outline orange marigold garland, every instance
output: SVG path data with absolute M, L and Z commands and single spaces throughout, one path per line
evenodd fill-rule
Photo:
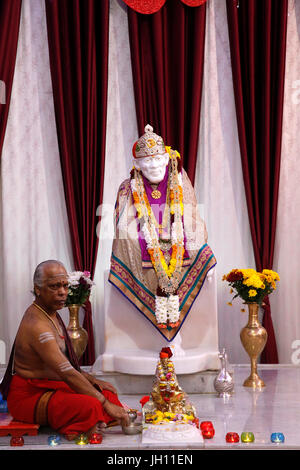
M 142 176 L 140 172 L 134 168 L 131 183 L 132 195 L 138 218 L 143 219 L 142 228 L 150 258 L 158 278 L 158 283 L 160 288 L 166 296 L 156 296 L 156 304 L 155 312 L 158 326 L 166 329 L 168 322 L 171 327 L 177 327 L 179 323 L 179 299 L 176 293 L 181 277 L 181 272 L 184 253 L 184 235 L 182 219 L 183 213 L 183 201 L 182 176 L 177 169 L 177 159 L 181 157 L 177 151 L 173 151 L 170 147 L 165 147 L 170 156 L 169 165 L 169 177 L 168 182 L 170 198 L 170 205 L 169 210 L 172 215 L 174 220 L 171 228 L 171 240 L 172 248 L 170 261 L 168 265 L 160 247 L 158 235 L 156 229 L 156 220 L 154 215 L 145 190 Z

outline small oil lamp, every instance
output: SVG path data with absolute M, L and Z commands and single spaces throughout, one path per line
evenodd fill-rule
M 279 432 L 276 432 L 272 433 L 270 438 L 272 443 L 283 443 L 285 440 L 284 434 Z
M 254 434 L 251 432 L 243 432 L 241 435 L 241 441 L 245 443 L 250 443 L 254 442 L 255 438 L 254 439 Z
M 48 438 L 48 445 L 52 446 L 56 446 L 61 444 L 61 439 L 59 435 L 50 435 Z
M 239 441 L 239 437 L 238 433 L 234 432 L 228 432 L 226 435 L 226 442 L 229 443 L 238 443 Z
M 19 447 L 24 445 L 24 438 L 21 436 L 12 436 L 10 440 L 10 446 L 15 447 Z
M 202 435 L 204 439 L 210 439 L 214 437 L 215 433 L 215 431 L 213 427 L 208 428 L 202 430 Z
M 213 423 L 210 421 L 202 421 L 200 424 L 200 428 L 201 430 L 208 429 L 213 429 Z
M 98 433 L 92 433 L 89 439 L 89 443 L 92 444 L 101 444 L 102 442 L 103 437 L 102 434 Z
M 203 438 L 208 439 L 210 439 L 214 437 L 215 431 L 213 425 L 214 424 L 210 421 L 202 421 L 200 424 L 200 429 L 202 433 Z
M 89 440 L 86 434 L 83 433 L 81 434 L 77 437 L 76 436 L 75 443 L 75 444 L 80 445 L 85 445 L 89 443 Z
M 0 413 L 8 413 L 7 401 L 6 401 L 2 399 L 0 399 Z

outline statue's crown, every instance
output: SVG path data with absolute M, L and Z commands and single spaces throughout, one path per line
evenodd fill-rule
M 133 150 L 132 150 L 134 158 L 140 158 L 150 156 L 154 156 L 158 154 L 164 154 L 166 151 L 165 147 L 164 142 L 161 136 L 159 136 L 153 132 L 153 127 L 148 124 L 144 127 L 145 133 L 137 140 L 133 146 Z

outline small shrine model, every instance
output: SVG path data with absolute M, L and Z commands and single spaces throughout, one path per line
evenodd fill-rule
M 153 444 L 165 441 L 165 442 L 180 443 L 184 442 L 189 443 L 201 443 L 203 440 L 199 427 L 199 420 L 196 416 L 196 411 L 193 405 L 189 401 L 188 397 L 179 385 L 171 358 L 172 354 L 170 347 L 162 348 L 156 370 L 156 379 L 154 383 L 149 401 L 144 404 L 143 409 L 143 431 L 142 442 L 145 444 Z
M 186 404 L 186 396 L 179 384 L 174 369 L 174 365 L 171 359 L 172 355 L 170 348 L 163 348 L 160 354 L 160 358 L 157 365 L 156 374 L 156 381 L 153 387 L 151 395 L 157 409 L 162 412 L 181 413 L 185 413 L 192 417 L 193 415 L 193 410 L 191 406 Z

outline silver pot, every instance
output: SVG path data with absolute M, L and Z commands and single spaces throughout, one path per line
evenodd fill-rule
M 129 410 L 128 413 L 129 420 L 129 424 L 127 425 L 122 425 L 122 429 L 123 433 L 129 435 L 133 435 L 138 434 L 142 432 L 142 423 L 135 423 L 136 417 L 137 419 L 137 414 L 135 410 Z

